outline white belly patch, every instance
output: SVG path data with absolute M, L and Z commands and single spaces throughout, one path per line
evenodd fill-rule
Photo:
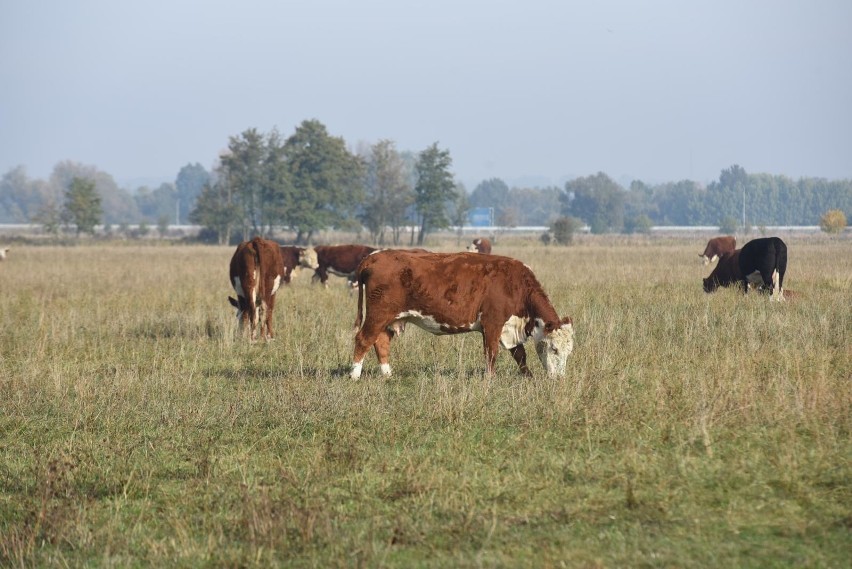
M 397 315 L 395 320 L 400 320 L 414 324 L 422 329 L 435 335 L 443 335 L 458 332 L 476 331 L 481 330 L 481 324 L 478 320 L 468 325 L 458 326 L 447 325 L 439 322 L 431 315 L 425 315 L 415 310 L 403 311 Z

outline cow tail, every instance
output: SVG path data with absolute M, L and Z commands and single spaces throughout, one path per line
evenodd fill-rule
M 363 312 L 364 290 L 365 285 L 364 280 L 365 275 L 359 270 L 356 275 L 358 286 L 357 314 L 353 329 L 356 333 L 360 328 L 363 322 Z
M 257 299 L 252 295 L 250 304 L 251 312 L 251 321 L 254 322 L 261 336 L 265 333 L 262 329 L 263 324 L 262 315 L 258 313 L 263 311 L 263 300 L 265 297 L 263 273 L 263 268 L 261 263 L 260 246 L 259 240 L 255 238 L 252 243 L 252 250 L 254 255 L 255 267 L 257 278 L 255 285 L 257 292 Z

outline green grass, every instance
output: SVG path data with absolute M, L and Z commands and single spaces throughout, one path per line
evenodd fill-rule
M 703 241 L 586 239 L 575 247 L 554 249 L 521 243 L 496 248 L 531 265 L 561 314 L 572 314 L 578 332 L 566 379 L 549 380 L 533 355 L 534 378 L 522 378 L 508 353 L 499 355 L 496 375 L 485 378 L 480 336 L 433 337 L 413 327 L 392 344 L 393 378 L 383 378 L 371 353 L 360 381 L 348 379 L 356 301 L 335 278 L 328 290 L 312 287 L 304 274 L 279 293 L 274 342 L 250 344 L 235 337 L 226 272 L 232 248 L 127 246 L 20 247 L 0 271 L 0 566 L 505 566 L 846 567 L 852 552 L 852 309 L 852 249 L 848 241 L 791 237 L 787 287 L 802 293 L 798 301 L 781 304 L 727 290 L 705 296 L 700 280 L 710 272 L 696 260 Z

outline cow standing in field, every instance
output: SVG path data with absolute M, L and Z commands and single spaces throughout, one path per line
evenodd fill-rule
M 529 374 L 523 342 L 532 338 L 543 366 L 551 376 L 565 373 L 566 362 L 573 349 L 573 323 L 570 317 L 560 318 L 531 270 L 521 262 L 507 257 L 468 253 L 445 254 L 399 250 L 384 250 L 372 254 L 361 263 L 356 274 L 359 291 L 355 341 L 351 377 L 357 379 L 361 375 L 363 360 L 370 348 L 374 346 L 383 375 L 390 375 L 389 355 L 392 336 L 399 334 L 406 323 L 412 323 L 433 334 L 440 335 L 478 331 L 482 334 L 487 373 L 492 374 L 500 346 L 510 350 L 522 373 Z
M 238 298 L 228 297 L 229 302 L 237 309 L 237 318 L 240 330 L 244 330 L 246 321 L 249 323 L 249 335 L 251 342 L 256 339 L 259 327 L 260 336 L 267 340 L 273 338 L 272 321 L 276 293 L 283 277 L 284 267 L 279 244 L 256 236 L 253 240 L 240 243 L 231 259 L 229 275 L 230 282 Z
M 784 300 L 783 281 L 787 264 L 787 246 L 778 236 L 751 240 L 741 249 L 722 256 L 717 266 L 708 278 L 704 279 L 703 283 L 705 292 L 713 292 L 720 286 L 729 286 L 738 282 L 744 294 L 748 292 L 749 284 L 753 284 L 764 290 L 768 290 L 771 297 L 779 301 Z
M 489 239 L 485 238 L 475 238 L 472 242 L 467 248 L 466 250 L 470 252 L 476 252 L 486 254 L 491 254 L 492 247 Z
M 317 269 L 319 265 L 317 259 L 317 255 L 314 249 L 309 247 L 307 248 L 292 246 L 279 246 L 283 264 L 283 280 L 285 284 L 289 284 L 294 271 L 301 268 Z
M 347 278 L 352 281 L 352 277 L 361 261 L 370 254 L 378 249 L 364 245 L 353 244 L 349 245 L 317 246 L 314 249 L 316 253 L 317 266 L 311 282 L 319 281 L 327 287 L 329 273 Z
M 707 244 L 703 253 L 698 255 L 703 259 L 704 265 L 714 262 L 726 253 L 731 253 L 736 250 L 736 236 L 721 236 L 710 239 Z

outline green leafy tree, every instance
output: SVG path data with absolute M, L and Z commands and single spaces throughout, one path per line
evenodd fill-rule
M 232 191 L 233 204 L 237 207 L 227 210 L 238 216 L 235 220 L 237 227 L 242 228 L 242 236 L 245 241 L 252 235 L 263 235 L 265 226 L 265 197 L 268 192 L 264 192 L 265 172 L 267 149 L 265 136 L 256 129 L 252 128 L 245 131 L 238 136 L 230 137 L 227 153 L 220 157 L 219 175 Z
M 225 180 L 211 180 L 202 190 L 196 201 L 194 209 L 190 212 L 189 221 L 195 224 L 202 225 L 205 229 L 205 233 L 222 245 L 230 243 L 231 237 L 239 217 L 236 213 L 238 208 L 234 201 L 232 190 Z
M 67 221 L 76 225 L 76 232 L 78 236 L 82 233 L 94 234 L 96 225 L 100 222 L 103 215 L 103 210 L 101 206 L 101 197 L 98 195 L 94 181 L 81 178 L 73 178 L 68 189 L 65 194 L 65 202 L 64 209 Z
M 449 221 L 447 211 L 447 204 L 456 198 L 455 183 L 450 169 L 452 162 L 449 151 L 439 149 L 437 142 L 420 153 L 416 165 L 417 181 L 415 187 L 415 202 L 416 210 L 420 218 L 420 229 L 418 237 L 418 244 L 422 245 L 428 232 L 449 227 Z
M 62 210 L 56 201 L 51 199 L 42 203 L 36 213 L 32 216 L 31 221 L 42 225 L 44 231 L 49 234 L 54 236 L 58 236 L 60 228 L 62 224 Z
M 652 220 L 646 214 L 640 214 L 633 217 L 630 217 L 625 220 L 624 232 L 628 234 L 637 233 L 646 234 L 650 233 L 653 226 Z
M 95 190 L 100 197 L 104 221 L 110 223 L 134 222 L 141 218 L 133 196 L 126 189 L 120 188 L 110 174 L 99 170 L 95 166 L 87 165 L 71 161 L 62 161 L 55 165 L 51 174 L 49 183 L 54 188 L 52 194 L 60 196 L 69 188 L 73 178 L 78 178 L 90 180 L 95 184 Z
M 588 223 L 593 233 L 604 233 L 610 231 L 620 231 L 624 225 L 625 192 L 619 185 L 602 172 L 598 174 L 570 181 L 565 184 L 565 191 L 562 195 L 563 207 L 563 215 L 572 215 L 580 218 Z
M 496 178 L 490 178 L 479 183 L 470 194 L 470 202 L 472 207 L 491 207 L 494 211 L 494 219 L 500 219 L 504 209 L 508 207 L 512 204 L 512 200 L 511 191 L 506 183 L 502 179 Z
M 330 136 L 322 123 L 316 120 L 305 120 L 284 143 L 284 152 L 292 189 L 286 208 L 287 223 L 297 231 L 297 243 L 310 243 L 314 232 L 330 227 L 343 225 L 355 218 L 357 207 L 363 202 L 364 168 L 360 160 L 348 151 L 342 138 Z
M 177 218 L 178 223 L 185 223 L 188 221 L 189 213 L 194 209 L 196 200 L 205 186 L 210 183 L 211 175 L 200 163 L 186 165 L 179 171 L 174 184 L 176 191 L 177 206 L 179 214 Z
M 158 220 L 164 217 L 168 219 L 175 219 L 176 201 L 177 199 L 175 186 L 170 183 L 162 183 L 158 188 L 152 191 L 147 187 L 141 187 L 137 189 L 134 197 L 141 217 L 148 221 Z
M 380 245 L 384 245 L 386 228 L 391 227 L 394 244 L 398 244 L 401 227 L 405 217 L 405 211 L 413 202 L 413 192 L 407 165 L 395 148 L 394 143 L 389 140 L 381 140 L 370 148 L 370 152 L 366 160 L 365 200 L 359 218 L 370 232 L 373 242 Z
M 451 220 L 452 225 L 457 228 L 457 244 L 460 245 L 463 234 L 463 228 L 467 221 L 471 207 L 468 195 L 462 183 L 456 186 L 456 198 L 452 205 Z

